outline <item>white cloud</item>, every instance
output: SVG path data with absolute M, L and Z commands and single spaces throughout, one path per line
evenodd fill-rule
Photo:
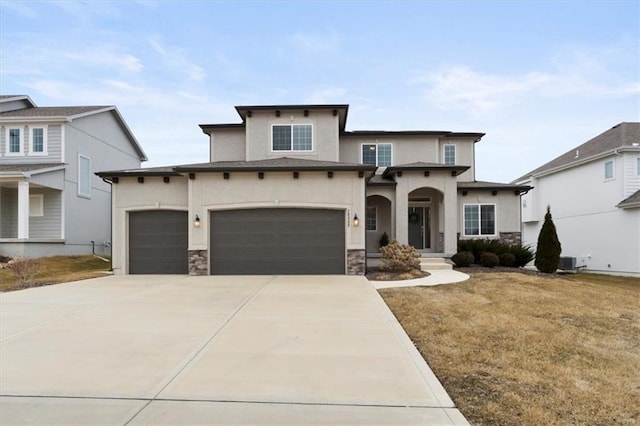
M 466 65 L 450 65 L 424 74 L 412 79 L 411 83 L 427 86 L 423 92 L 426 99 L 437 108 L 448 110 L 464 110 L 472 114 L 485 114 L 510 108 L 517 104 L 530 103 L 532 99 L 561 99 L 569 97 L 594 99 L 603 98 L 621 98 L 640 94 L 640 84 L 636 78 L 625 77 L 625 70 L 616 69 L 619 65 L 617 59 L 612 60 L 609 54 L 573 49 L 548 66 L 549 70 L 537 70 L 519 74 L 507 74 L 482 72 Z
M 184 49 L 168 46 L 162 43 L 161 39 L 158 37 L 150 37 L 149 43 L 155 52 L 160 55 L 166 66 L 179 71 L 187 75 L 191 80 L 199 82 L 203 81 L 208 76 L 204 70 L 204 69 L 189 59 L 187 53 Z
M 142 70 L 143 66 L 142 61 L 138 58 L 128 53 L 115 51 L 114 46 L 104 45 L 100 46 L 93 46 L 80 52 L 72 52 L 64 51 L 55 53 L 65 60 L 72 60 L 82 64 L 88 64 L 102 66 L 111 67 L 130 72 L 138 72 Z

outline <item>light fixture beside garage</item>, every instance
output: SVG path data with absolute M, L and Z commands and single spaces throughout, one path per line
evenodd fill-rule
M 353 222 L 353 226 L 356 227 L 360 226 L 359 225 L 359 219 L 357 215 L 358 214 L 354 214 Z
M 198 215 L 197 216 L 196 214 L 195 219 L 193 223 L 194 227 L 199 228 L 200 226 L 200 219 Z

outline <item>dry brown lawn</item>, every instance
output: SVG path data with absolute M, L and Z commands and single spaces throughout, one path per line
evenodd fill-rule
M 564 277 L 544 277 L 513 273 L 477 273 L 467 282 L 445 286 L 384 289 L 381 294 L 460 410 L 472 424 L 528 425 L 567 424 L 602 425 L 618 424 L 631 425 L 640 424 L 640 279 L 582 274 Z
M 35 271 L 27 282 L 22 282 L 8 269 L 0 269 L 0 292 L 18 290 L 30 287 L 54 284 L 104 276 L 107 271 L 111 268 L 110 262 L 106 262 L 94 256 L 89 255 L 87 256 L 58 256 L 36 259 L 34 265 Z

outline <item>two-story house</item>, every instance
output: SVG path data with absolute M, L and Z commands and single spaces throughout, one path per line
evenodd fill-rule
M 113 183 L 113 265 L 116 273 L 267 274 L 363 274 L 367 256 L 378 253 L 380 237 L 385 231 L 391 239 L 411 244 L 424 253 L 447 258 L 456 252 L 458 238 L 502 238 L 518 242 L 520 237 L 519 201 L 521 192 L 529 189 L 526 185 L 504 184 L 475 181 L 474 149 L 483 134 L 442 131 L 345 131 L 348 105 L 280 105 L 276 106 L 237 106 L 242 123 L 200 125 L 202 131 L 209 136 L 210 158 L 206 163 L 144 169 L 105 171 L 97 174 Z
M 640 122 L 623 122 L 517 179 L 516 183 L 536 187 L 522 198 L 523 241 L 535 247 L 547 206 L 551 207 L 553 218 L 562 247 L 562 257 L 575 257 L 577 266 L 589 271 L 633 275 L 640 275 Z
M 111 225 L 110 220 L 111 186 L 94 175 L 94 171 L 113 168 L 138 167 L 147 158 L 118 110 L 113 106 L 38 107 L 28 96 L 15 96 L 1 95 L 0 100 L 0 254 L 7 256 L 38 257 L 42 256 L 97 253 L 110 255 Z

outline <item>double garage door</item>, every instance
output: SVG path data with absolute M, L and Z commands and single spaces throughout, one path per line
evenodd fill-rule
M 216 275 L 231 275 L 316 274 L 345 274 L 345 225 L 344 210 L 279 208 L 275 209 L 257 209 L 214 211 L 210 213 L 210 273 Z M 159 211 L 130 212 L 129 217 L 129 274 L 186 274 L 188 270 L 187 250 L 189 221 L 186 212 Z

